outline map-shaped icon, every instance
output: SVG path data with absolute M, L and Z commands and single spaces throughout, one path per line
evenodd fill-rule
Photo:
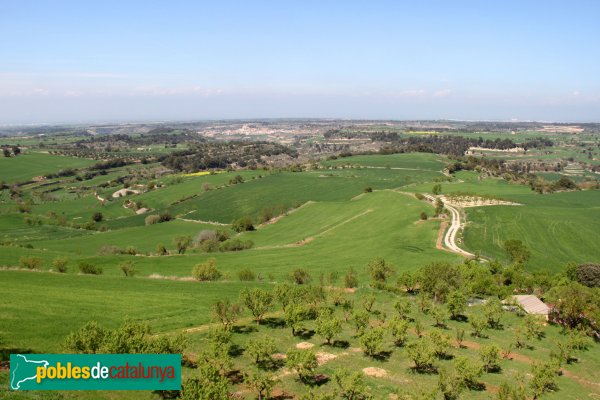
M 16 364 L 13 368 L 13 363 L 11 359 L 11 366 L 12 374 L 10 383 L 11 389 L 15 390 L 19 390 L 22 383 L 27 381 L 37 379 L 37 368 L 41 366 L 46 367 L 49 365 L 49 362 L 45 360 L 32 360 L 21 354 L 17 354 L 15 358 L 16 360 Z

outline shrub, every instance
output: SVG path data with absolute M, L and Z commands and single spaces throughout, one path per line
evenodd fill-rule
M 205 241 L 209 240 L 213 241 L 217 241 L 218 237 L 216 231 L 212 230 L 202 230 L 196 237 L 194 242 L 198 245 Z
M 38 269 L 41 267 L 42 263 L 42 259 L 38 257 L 28 256 L 24 256 L 20 257 L 19 262 L 20 266 L 29 269 Z
M 244 216 L 232 222 L 232 228 L 237 232 L 252 231 L 255 229 L 253 223 L 252 219 L 248 216 Z
M 176 247 L 178 251 L 178 254 L 184 254 L 187 249 L 192 243 L 192 237 L 188 235 L 178 235 L 173 238 L 173 242 Z
M 372 187 L 368 186 L 364 188 L 364 193 L 369 193 L 373 192 L 373 191 Z
M 168 252 L 164 244 L 158 244 L 157 247 L 157 254 L 162 256 L 163 255 L 168 255 Z
M 219 251 L 220 248 L 219 243 L 217 240 L 205 240 L 198 245 L 199 249 L 205 252 L 210 253 Z
M 145 219 L 145 225 L 153 225 L 158 223 L 162 221 L 160 221 L 160 216 L 158 215 L 148 215 Z
M 94 265 L 90 263 L 81 261 L 83 262 L 79 262 L 78 267 L 81 273 L 85 274 L 100 275 L 104 272 L 103 271 L 102 268 Z
M 54 270 L 61 273 L 66 273 L 67 271 L 67 265 L 68 261 L 66 257 L 57 257 L 52 261 L 51 265 L 53 270 Z
M 424 199 L 424 195 L 420 193 L 415 193 L 414 195 L 418 200 L 422 200 Z
M 577 276 L 577 280 L 582 284 L 589 287 L 600 287 L 600 264 L 588 263 L 586 264 L 582 264 L 578 266 L 576 274 Z
M 166 222 L 173 220 L 173 219 L 172 215 L 168 212 L 164 212 L 159 215 L 159 223 Z
M 100 248 L 99 253 L 99 254 L 104 255 L 124 254 L 124 250 L 119 248 L 119 247 L 111 245 L 105 245 Z
M 255 244 L 250 240 L 244 241 L 237 239 L 231 239 L 224 242 L 219 246 L 219 251 L 223 252 L 232 251 L 239 251 L 251 248 Z
M 254 281 L 256 278 L 255 273 L 251 270 L 249 268 L 245 268 L 245 269 L 239 271 L 238 273 L 238 277 L 240 281 Z
M 421 212 L 420 217 L 421 220 L 426 220 L 428 219 L 428 215 L 424 212 Z
M 311 279 L 310 274 L 304 269 L 297 269 L 292 273 L 292 277 L 295 283 L 300 285 L 303 284 L 307 284 Z
M 134 263 L 130 261 L 126 261 L 119 264 L 119 267 L 126 277 L 132 277 L 135 275 L 136 271 Z
M 356 273 L 353 268 L 350 268 L 348 272 L 344 277 L 344 284 L 346 288 L 356 288 L 358 285 L 358 279 Z
M 103 219 L 103 214 L 100 212 L 95 212 L 92 216 L 92 220 L 96 222 L 101 222 Z
M 126 254 L 136 256 L 134 255 L 138 254 L 138 250 L 134 247 L 132 246 L 128 246 L 125 251 Z
M 222 273 L 217 269 L 216 264 L 216 260 L 211 258 L 205 262 L 197 265 L 193 267 L 192 274 L 193 278 L 199 281 L 216 281 L 222 277 Z

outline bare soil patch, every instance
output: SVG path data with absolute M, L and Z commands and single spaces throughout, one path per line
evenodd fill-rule
M 387 372 L 385 369 L 374 367 L 367 367 L 362 370 L 365 375 L 375 377 L 382 378 L 387 376 Z
M 301 343 L 297 343 L 295 347 L 299 349 L 309 349 L 315 346 L 314 345 L 314 344 L 307 342 L 299 342 Z

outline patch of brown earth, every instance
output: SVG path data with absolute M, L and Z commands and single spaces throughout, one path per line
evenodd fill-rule
M 375 377 L 382 378 L 387 376 L 387 371 L 383 369 L 374 367 L 367 367 L 362 370 L 365 375 Z
M 314 344 L 307 342 L 301 342 L 295 345 L 297 346 L 294 346 L 298 349 L 309 349 L 315 346 L 314 345 Z
M 337 355 L 329 353 L 323 352 L 317 352 L 316 354 L 318 365 L 322 365 L 338 357 Z
M 443 241 L 444 235 L 447 225 L 447 221 L 442 221 L 438 232 L 438 236 L 436 242 L 436 249 L 442 250 L 446 250 L 443 246 Z

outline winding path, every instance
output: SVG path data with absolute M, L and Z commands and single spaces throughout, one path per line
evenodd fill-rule
M 444 207 L 449 211 L 452 217 L 451 224 L 444 237 L 444 243 L 447 248 L 451 251 L 455 252 L 463 256 L 467 257 L 471 257 L 475 256 L 475 255 L 464 250 L 459 247 L 456 243 L 456 236 L 458 232 L 462 225 L 461 224 L 460 214 L 458 210 L 454 207 L 444 202 Z M 431 195 L 425 194 L 425 198 L 432 203 L 435 204 L 437 198 Z

